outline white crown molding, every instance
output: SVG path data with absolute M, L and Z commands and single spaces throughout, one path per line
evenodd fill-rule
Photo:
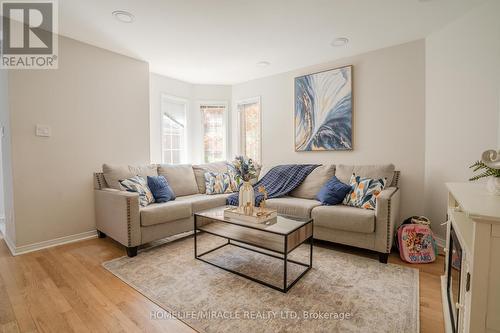
M 95 230 L 85 232 L 81 233 L 62 237 L 50 240 L 30 244 L 17 247 L 6 236 L 4 239 L 11 253 L 15 256 L 48 248 L 79 241 L 95 238 L 97 237 L 97 231 Z

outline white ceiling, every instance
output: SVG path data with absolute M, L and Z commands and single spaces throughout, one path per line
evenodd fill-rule
M 120 53 L 148 61 L 153 72 L 193 83 L 222 84 L 233 84 L 384 47 L 422 38 L 485 0 L 239 0 L 59 0 L 59 28 L 60 34 Z M 135 14 L 135 23 L 125 24 L 114 19 L 111 14 L 113 10 L 125 10 Z M 351 40 L 347 47 L 334 48 L 329 45 L 335 37 L 347 37 Z M 272 65 L 262 68 L 255 64 L 260 61 L 268 61 Z

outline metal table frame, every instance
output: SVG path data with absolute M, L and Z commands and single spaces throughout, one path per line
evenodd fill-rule
M 253 281 L 266 286 L 285 293 L 289 291 L 312 267 L 313 255 L 313 237 L 314 225 L 312 219 L 306 223 L 294 229 L 286 234 L 270 231 L 263 229 L 222 220 L 216 219 L 201 215 L 205 219 L 210 219 L 214 221 L 236 225 L 242 228 L 246 228 L 258 230 L 262 232 L 272 233 L 284 237 L 284 251 L 282 252 L 240 240 L 231 238 L 207 231 L 198 228 L 198 214 L 194 214 L 194 255 L 195 259 L 202 261 L 211 265 Z M 204 259 L 202 257 L 212 252 L 229 245 L 236 246 L 241 248 L 275 258 L 283 260 L 283 287 L 277 286 L 240 272 L 227 268 Z M 198 232 L 203 232 L 227 239 L 227 242 L 223 244 L 199 254 L 197 246 L 197 236 Z M 288 236 L 301 228 L 305 228 L 309 224 L 311 224 L 311 236 L 296 245 L 296 246 L 288 250 Z M 288 259 L 288 255 L 299 246 L 308 242 L 310 246 L 309 259 L 309 263 L 304 263 L 290 259 Z M 306 268 L 296 279 L 289 284 L 287 283 L 288 273 L 287 266 L 289 262 L 302 266 Z M 277 254 L 266 253 L 262 251 L 235 243 L 234 242 L 245 244 Z

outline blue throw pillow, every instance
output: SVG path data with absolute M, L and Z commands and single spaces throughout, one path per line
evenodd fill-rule
M 173 191 L 169 185 L 165 177 L 163 176 L 147 176 L 147 180 L 148 186 L 152 192 L 156 202 L 161 203 L 167 202 L 175 199 L 176 197 Z
M 320 190 L 317 195 L 317 199 L 324 205 L 336 205 L 342 203 L 347 194 L 351 191 L 351 186 L 343 183 L 336 177 L 334 176 L 326 182 Z

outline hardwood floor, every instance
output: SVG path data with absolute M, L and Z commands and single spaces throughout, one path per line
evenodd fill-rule
M 428 264 L 415 265 L 402 262 L 398 253 L 393 253 L 388 261 L 391 263 L 418 268 L 420 271 L 419 277 L 420 285 L 420 324 L 421 332 L 444 332 L 444 322 L 442 309 L 441 286 L 441 281 L 440 277 L 444 274 L 444 256 L 440 255 L 434 263 Z
M 150 319 L 151 311 L 162 311 L 159 307 L 104 269 L 100 263 L 126 254 L 124 248 L 108 238 L 87 240 L 14 257 L 10 253 L 0 236 L 0 332 L 139 332 L 194 332 L 191 328 L 176 319 L 154 320 Z M 443 268 L 443 256 L 439 257 L 435 263 L 423 265 L 409 265 L 401 262 L 397 253 L 392 253 L 389 259 L 390 263 L 412 266 L 420 270 L 420 306 L 421 332 L 443 332 L 444 328 L 442 314 L 440 280 Z M 346 247 L 327 244 L 320 245 L 377 259 L 377 255 Z

